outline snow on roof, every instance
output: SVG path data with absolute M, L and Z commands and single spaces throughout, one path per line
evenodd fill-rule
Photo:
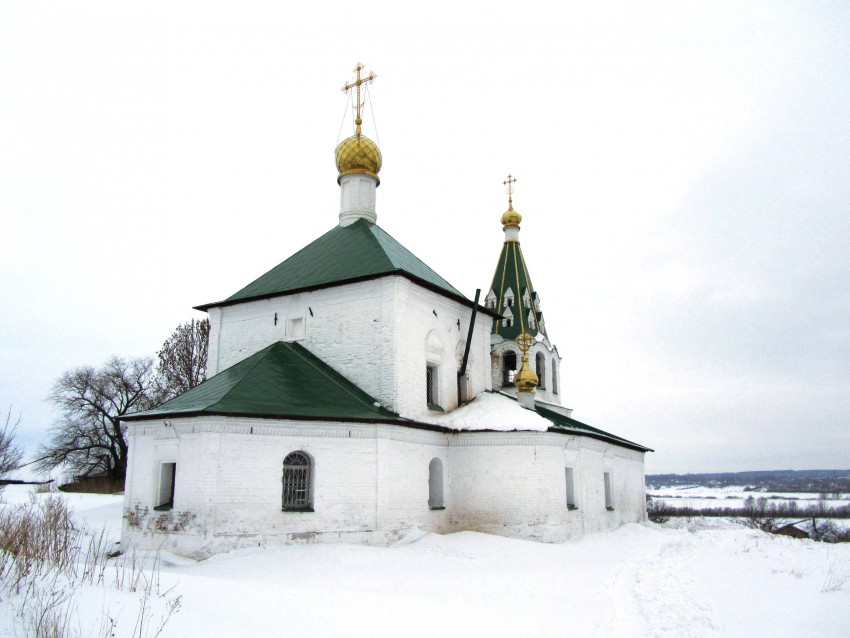
M 533 411 L 522 407 L 516 400 L 497 393 L 483 392 L 471 402 L 443 416 L 427 418 L 429 422 L 456 430 L 486 430 L 509 431 L 523 430 L 528 431 L 545 431 L 552 426 L 551 422 Z

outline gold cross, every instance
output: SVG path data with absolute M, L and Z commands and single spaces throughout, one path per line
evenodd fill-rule
M 515 340 L 520 347 L 524 355 L 525 355 L 533 344 L 535 340 L 532 336 L 523 330 L 523 331 Z
M 361 78 L 361 71 L 365 68 L 362 64 L 358 62 L 354 70 L 356 73 L 356 80 L 345 84 L 342 89 L 343 93 L 348 93 L 352 88 L 356 88 L 356 117 L 355 121 L 356 127 L 356 136 L 361 137 L 361 126 L 362 122 L 361 115 L 361 109 L 365 102 L 361 102 L 361 97 L 360 88 L 362 84 L 370 83 L 378 76 L 371 71 L 368 76 Z
M 514 179 L 511 174 L 509 174 L 503 184 L 507 186 L 506 191 L 509 196 L 509 209 L 512 210 L 512 194 L 514 190 L 513 184 L 517 181 L 515 177 Z

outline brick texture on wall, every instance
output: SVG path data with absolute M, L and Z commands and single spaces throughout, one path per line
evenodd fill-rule
M 181 554 L 199 557 L 231 548 L 279 543 L 337 541 L 386 544 L 415 529 L 441 533 L 470 530 L 555 542 L 645 518 L 643 483 L 643 454 L 583 437 L 541 432 L 482 432 L 442 433 L 390 425 L 306 422 L 225 417 L 196 417 L 130 424 L 131 468 L 125 499 L 124 543 L 128 546 L 152 548 L 162 546 Z M 313 461 L 313 512 L 288 512 L 281 509 L 283 459 L 292 451 L 304 451 Z M 165 515 L 155 512 L 161 463 L 178 463 L 173 510 Z M 433 458 L 442 460 L 445 510 L 429 508 L 429 464 Z M 567 509 L 565 467 L 574 469 L 578 510 Z M 614 511 L 605 508 L 603 472 L 611 473 Z

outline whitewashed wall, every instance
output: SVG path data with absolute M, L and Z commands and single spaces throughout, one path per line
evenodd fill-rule
M 472 310 L 468 307 L 423 288 L 403 278 L 396 278 L 398 282 L 395 313 L 396 353 L 396 391 L 398 411 L 402 416 L 418 419 L 430 414 L 426 402 L 426 365 L 430 363 L 439 365 L 438 403 L 447 412 L 457 407 L 457 373 L 460 367 Z M 488 315 L 478 312 L 467 369 L 470 398 L 492 388 L 490 381 L 489 332 L 491 319 Z
M 501 433 L 463 433 L 450 448 L 454 501 L 451 510 L 451 524 L 458 528 L 552 542 L 579 536 L 585 532 L 613 528 L 623 523 L 645 520 L 645 493 L 643 481 L 643 454 L 585 437 L 549 433 L 515 432 Z M 612 468 L 614 511 L 608 511 L 605 506 L 603 487 L 603 468 Z M 577 510 L 567 510 L 566 467 L 573 468 L 577 503 Z
M 473 530 L 551 542 L 644 519 L 643 454 L 583 437 L 534 432 L 448 434 L 398 426 L 284 421 L 220 417 L 197 417 L 129 424 L 130 462 L 125 500 L 124 547 L 166 548 L 179 554 L 201 557 L 232 548 L 294 542 L 343 542 L 388 544 L 412 529 L 439 532 Z M 314 512 L 281 512 L 281 482 L 283 458 L 296 449 L 308 453 L 314 461 Z M 156 512 L 160 464 L 177 461 L 174 507 L 170 512 Z M 443 461 L 445 510 L 432 510 L 428 503 L 429 464 L 434 457 Z M 567 511 L 564 467 L 574 467 L 578 510 Z M 612 472 L 613 512 L 605 508 L 602 472 Z
M 395 366 L 393 348 L 387 347 L 394 339 L 394 322 L 392 316 L 394 306 L 395 276 L 375 280 L 210 309 L 209 376 L 235 364 L 262 349 L 280 340 L 297 340 L 347 378 L 388 407 L 394 385 Z M 292 332 L 293 321 L 302 323 L 298 331 Z
M 211 328 L 209 358 L 209 372 L 211 376 L 279 340 L 296 340 L 388 408 L 409 418 L 420 418 L 428 413 L 426 402 L 425 371 L 427 362 L 439 364 L 439 403 L 447 411 L 457 406 L 457 372 L 468 332 L 471 308 L 426 289 L 400 276 L 389 276 L 374 280 L 210 309 Z M 478 313 L 467 372 L 472 396 L 490 388 L 489 316 Z M 297 332 L 291 330 L 293 320 L 302 322 Z

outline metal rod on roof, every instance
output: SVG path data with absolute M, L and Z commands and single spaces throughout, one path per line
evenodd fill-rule
M 461 367 L 458 373 L 457 385 L 458 387 L 458 406 L 461 402 L 461 380 L 466 371 L 471 344 L 477 312 L 481 289 L 476 289 L 475 295 L 468 333 L 464 353 Z

